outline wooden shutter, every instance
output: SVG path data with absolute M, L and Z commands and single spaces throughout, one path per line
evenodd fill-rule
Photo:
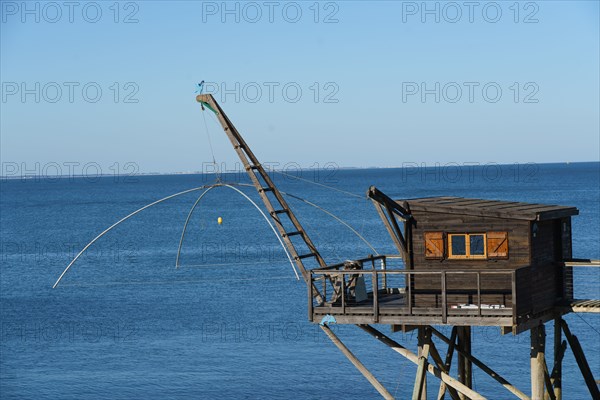
M 425 259 L 444 259 L 444 236 L 442 232 L 425 232 L 424 236 L 425 240 Z
M 508 236 L 507 232 L 487 232 L 487 254 L 488 258 L 497 258 L 504 259 L 508 258 Z

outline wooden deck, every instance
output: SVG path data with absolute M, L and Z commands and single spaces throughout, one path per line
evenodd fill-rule
M 572 300 L 569 304 L 571 311 L 577 313 L 600 313 L 600 300 L 592 299 L 586 300 Z
M 520 333 L 536 325 L 572 312 L 583 313 L 600 313 L 600 300 L 559 300 L 540 310 L 528 295 L 527 289 L 530 285 L 528 271 L 531 267 L 527 266 L 511 269 L 465 269 L 409 270 L 402 269 L 393 261 L 399 257 L 381 255 L 315 269 L 309 271 L 310 281 L 308 297 L 309 319 L 314 322 L 320 322 L 325 316 L 330 316 L 339 324 L 372 324 L 411 325 L 499 326 L 506 332 Z M 473 283 L 470 287 L 457 288 L 450 285 L 457 276 L 470 276 Z M 417 279 L 428 279 L 431 283 L 431 289 L 417 290 L 410 283 Z M 509 284 L 509 289 L 504 285 L 493 287 L 481 283 L 489 282 L 491 277 L 501 278 Z M 500 304 L 490 303 L 485 299 L 501 299 Z M 396 268 L 388 269 L 391 264 Z
M 600 300 L 596 299 L 572 299 L 561 305 L 566 308 L 568 312 L 583 313 L 600 313 Z M 568 270 L 571 277 L 571 286 L 572 284 L 572 280 L 573 270 L 576 268 L 595 268 L 600 267 L 600 260 L 580 259 L 572 259 L 564 261 L 564 267 Z M 594 283 L 598 285 L 597 274 Z
M 480 270 L 458 270 L 421 271 L 397 269 L 392 270 L 386 269 L 386 256 L 376 256 L 360 260 L 360 268 L 349 268 L 344 263 L 316 269 L 310 271 L 309 299 L 309 318 L 314 322 L 320 322 L 323 317 L 330 316 L 339 324 L 370 324 L 375 323 L 403 325 L 512 326 L 520 322 L 517 314 L 516 301 L 517 290 L 516 269 Z M 478 283 L 487 275 L 504 275 L 509 277 L 513 283 L 512 288 L 507 295 L 505 288 L 496 289 L 498 293 L 508 299 L 507 304 L 486 304 L 481 300 L 495 292 L 487 287 L 484 291 Z M 438 283 L 439 290 L 429 292 L 440 300 L 433 308 L 430 304 L 425 305 L 415 300 L 416 294 L 409 283 L 416 276 L 426 277 Z M 447 285 L 448 277 L 459 274 L 470 274 L 476 277 L 477 286 L 459 293 L 454 289 L 448 290 Z M 467 296 L 473 300 L 469 303 L 461 303 L 451 300 L 456 298 L 457 294 Z M 318 297 L 322 300 L 318 302 L 311 300 Z M 380 265 L 381 270 L 375 267 Z
M 380 291 L 375 301 L 372 291 L 368 293 L 368 299 L 361 302 L 347 302 L 343 306 L 341 302 L 327 303 L 313 307 L 312 317 L 315 322 L 319 322 L 322 318 L 328 315 L 336 319 L 336 323 L 347 324 L 369 324 L 374 323 L 416 325 L 440 325 L 444 324 L 462 326 L 478 325 L 513 326 L 513 313 L 511 307 L 494 308 L 484 305 L 480 308 L 476 305 L 465 305 L 461 308 L 457 305 L 448 307 L 445 311 L 442 307 L 409 307 L 407 293 L 388 293 Z

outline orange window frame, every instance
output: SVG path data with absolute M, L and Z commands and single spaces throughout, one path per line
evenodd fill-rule
M 471 259 L 476 260 L 487 259 L 487 237 L 486 233 L 447 233 L 448 240 L 447 244 L 448 254 L 448 259 Z M 472 255 L 470 252 L 470 236 L 483 236 L 484 243 L 483 244 L 483 248 L 484 254 L 480 255 Z M 465 237 L 465 255 L 457 255 L 453 254 L 452 249 L 452 241 L 454 237 L 460 237 Z

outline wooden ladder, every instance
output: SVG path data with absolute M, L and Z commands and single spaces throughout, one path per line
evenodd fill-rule
M 202 105 L 214 111 L 226 134 L 243 164 L 245 169 L 275 224 L 290 254 L 306 282 L 310 283 L 310 277 L 304 264 L 303 259 L 314 258 L 322 268 L 327 265 L 302 226 L 277 188 L 248 145 L 211 94 L 200 94 L 196 98 Z M 293 237 L 301 239 L 308 249 L 307 253 L 299 254 L 297 247 L 292 241 Z M 290 222 L 294 230 L 286 230 L 286 220 Z M 313 284 L 316 296 L 320 299 L 320 294 Z M 272 197 L 268 197 L 268 193 L 272 193 Z

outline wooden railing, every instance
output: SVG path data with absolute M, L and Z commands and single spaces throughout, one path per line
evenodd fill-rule
M 576 299 L 590 299 L 591 296 L 597 297 L 597 288 L 600 287 L 600 276 L 597 271 L 591 269 L 600 267 L 600 260 L 594 259 L 569 259 L 564 261 L 563 265 L 565 277 L 565 282 L 564 303 L 569 304 Z M 576 291 L 574 286 L 575 279 L 578 283 Z
M 406 315 L 413 316 L 419 314 L 412 311 L 415 307 L 414 298 L 413 278 L 419 276 L 438 276 L 440 290 L 428 290 L 427 294 L 439 295 L 441 299 L 441 316 L 443 324 L 447 322 L 449 308 L 448 295 L 464 295 L 475 296 L 477 309 L 475 316 L 482 318 L 482 296 L 489 295 L 510 294 L 510 304 L 505 306 L 511 311 L 513 323 L 517 323 L 517 288 L 518 284 L 517 273 L 522 267 L 516 269 L 478 270 L 468 269 L 458 270 L 453 266 L 451 271 L 447 269 L 431 270 L 395 270 L 386 269 L 388 259 L 394 256 L 372 256 L 359 260 L 353 260 L 362 263 L 362 269 L 345 269 L 346 262 L 316 269 L 310 270 L 310 281 L 315 285 L 322 282 L 323 286 L 322 294 L 324 303 L 319 305 L 326 305 L 334 310 L 336 314 L 346 314 L 346 308 L 360 305 L 363 309 L 366 303 L 372 305 L 372 316 L 373 322 L 378 322 L 382 308 L 380 300 L 384 297 L 389 295 L 389 291 L 393 289 L 387 286 L 388 280 L 400 275 L 404 277 L 405 287 L 397 289 L 404 293 Z M 362 275 L 366 284 L 370 282 L 371 289 L 368 293 L 368 300 L 359 304 L 348 300 L 348 280 Z M 498 289 L 497 292 L 487 290 L 482 294 L 482 277 L 491 275 L 509 275 L 511 283 L 510 287 Z M 475 291 L 471 288 L 462 290 L 454 288 L 449 292 L 447 285 L 449 275 L 468 275 L 475 275 Z M 309 315 L 312 321 L 315 304 L 311 301 L 313 285 L 309 285 Z M 327 289 L 327 285 L 331 286 L 331 293 Z M 380 270 L 376 268 L 377 264 L 381 266 Z

